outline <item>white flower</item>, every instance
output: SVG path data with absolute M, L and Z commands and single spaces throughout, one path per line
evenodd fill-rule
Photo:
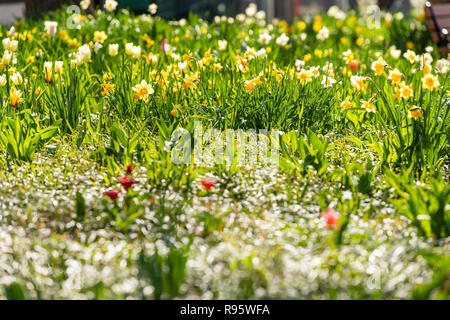
M 89 62 L 91 58 L 91 51 L 89 45 L 86 44 L 78 48 L 78 52 L 76 56 L 79 63 L 85 62 Z
M 2 40 L 2 44 L 5 50 L 9 50 L 10 43 L 10 39 L 9 38 L 5 38 Z
M 428 45 L 425 49 L 426 52 L 431 54 L 434 50 L 433 47 L 429 46 Z
M 327 14 L 328 16 L 333 17 L 336 19 L 340 20 L 344 20 L 346 16 L 345 12 L 344 12 L 341 10 L 335 4 L 328 9 Z
M 236 15 L 236 20 L 240 21 L 238 22 L 243 22 L 246 18 L 245 14 L 240 13 Z
M 289 37 L 285 34 L 284 33 L 280 35 L 276 40 L 276 44 L 279 46 L 286 46 L 289 40 Z
M 345 191 L 343 191 L 342 194 L 342 199 L 345 200 L 351 200 L 352 198 L 352 192 L 347 190 Z
M 149 5 L 148 10 L 150 14 L 155 15 L 157 12 L 158 6 L 154 3 L 153 3 Z
M 320 70 L 319 66 L 314 66 L 310 68 L 309 71 L 310 72 L 312 76 L 317 77 L 320 75 Z
M 295 68 L 298 70 L 302 69 L 300 68 L 302 67 L 306 64 L 305 63 L 304 61 L 300 59 L 296 59 L 295 64 Z
M 132 55 L 133 53 L 134 44 L 132 43 L 127 43 L 125 46 L 125 53 L 128 55 Z
M 393 18 L 392 14 L 389 12 L 387 12 L 384 17 L 386 21 L 391 22 Z
M 18 41 L 16 40 L 11 40 L 10 43 L 9 50 L 13 52 L 16 52 L 18 49 Z
M 23 83 L 23 79 L 20 73 L 16 72 L 10 76 L 11 81 L 15 84 L 13 85 L 19 85 Z
M 436 63 L 436 71 L 437 73 L 446 74 L 450 69 L 450 61 L 446 59 L 438 59 Z
M 97 52 L 103 47 L 101 43 L 97 41 L 96 41 L 93 47 L 95 53 L 99 53 Z
M 44 23 L 46 32 L 47 32 L 50 37 L 53 37 L 56 33 L 57 28 L 58 24 L 57 22 L 53 21 L 45 21 Z
M 73 69 L 79 65 L 79 63 L 78 59 L 71 59 L 70 62 L 70 68 Z
M 133 46 L 131 55 L 135 58 L 140 58 L 141 54 L 141 47 L 139 46 Z
M 107 11 L 111 12 L 115 10 L 118 4 L 118 2 L 114 0 L 106 0 L 104 5 L 104 9 Z
M 13 59 L 13 55 L 9 50 L 5 50 L 2 60 L 2 63 L 6 65 L 8 65 L 11 61 L 12 57 Z
M 257 11 L 257 5 L 254 3 L 250 3 L 248 7 L 246 8 L 245 12 L 247 16 L 251 17 L 255 15 Z
M 332 87 L 333 84 L 336 83 L 336 80 L 333 78 L 329 76 L 323 76 L 321 84 L 326 88 L 331 87 Z
M 166 152 L 169 152 L 171 150 L 173 143 L 172 141 L 168 140 L 166 140 L 164 144 L 163 150 Z
M 422 57 L 422 63 L 425 64 L 430 64 L 432 63 L 433 59 L 430 53 L 425 53 Z
M 2 44 L 5 50 L 7 50 L 13 52 L 17 51 L 18 47 L 18 41 L 16 40 L 11 40 L 8 38 L 6 38 L 2 40 Z
M 227 40 L 218 40 L 218 44 L 219 50 L 223 51 L 226 50 L 227 44 L 228 44 Z
M 91 1 L 89 0 L 82 0 L 80 3 L 81 7 L 83 10 L 87 10 L 89 7 L 91 3 Z
M 327 63 L 322 67 L 322 71 L 327 73 L 331 75 L 334 73 L 334 68 L 332 63 Z
M 156 62 L 158 60 L 158 56 L 153 54 L 149 54 L 149 60 L 153 62 Z
M 58 73 L 62 72 L 63 68 L 63 61 L 55 61 L 54 66 L 54 70 L 57 74 Z
M 400 11 L 400 12 L 395 13 L 394 18 L 398 20 L 402 20 L 404 19 L 404 15 L 403 12 Z
M 400 57 L 401 53 L 401 50 L 396 48 L 395 46 L 392 46 L 389 51 L 392 58 L 396 60 Z
M 186 61 L 184 62 L 180 62 L 177 64 L 179 69 L 181 70 L 185 70 L 187 66 L 187 62 Z
M 109 55 L 112 56 L 117 56 L 118 52 L 119 46 L 118 44 L 110 44 L 108 48 Z
M 12 38 L 13 36 L 14 38 L 15 32 L 15 28 L 13 25 L 8 32 L 8 36 Z
M 258 41 L 261 44 L 268 45 L 272 39 L 272 36 L 267 33 L 264 33 L 260 34 Z
M 256 18 L 259 20 L 264 20 L 266 17 L 266 15 L 265 11 L 261 10 L 256 13 Z
M 261 49 L 256 52 L 256 56 L 259 58 L 263 58 L 267 56 L 267 53 L 265 48 L 263 48 Z
M 163 51 L 166 53 L 172 52 L 176 51 L 176 48 L 167 43 L 164 43 L 163 46 Z
M 2 87 L 6 85 L 6 77 L 3 73 L 3 75 L 0 75 L 0 86 Z
M 406 51 L 403 55 L 403 57 L 406 59 L 412 64 L 417 60 L 417 56 L 415 52 L 411 50 L 408 49 L 407 52 Z
M 322 27 L 318 32 L 317 37 L 318 39 L 323 41 L 324 40 L 328 38 L 329 36 L 329 31 L 326 27 Z
M 170 53 L 170 57 L 175 61 L 179 61 L 181 59 L 180 55 L 179 55 L 175 53 Z

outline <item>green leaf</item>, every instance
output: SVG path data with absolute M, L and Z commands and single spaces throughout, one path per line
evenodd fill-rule
M 76 195 L 75 204 L 76 210 L 77 220 L 80 221 L 84 220 L 86 213 L 86 205 L 85 200 L 82 194 L 78 191 L 77 191 Z
M 5 286 L 4 287 L 4 292 L 7 300 L 25 300 L 25 295 L 23 286 L 21 285 L 17 282 L 13 282 L 12 284 Z

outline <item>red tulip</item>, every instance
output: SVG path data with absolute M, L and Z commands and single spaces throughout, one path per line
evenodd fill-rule
M 358 69 L 358 64 L 359 64 L 358 60 L 355 59 L 351 61 L 350 60 L 349 67 L 352 71 L 354 71 Z
M 339 217 L 339 213 L 335 211 L 332 209 L 328 208 L 323 214 L 322 212 L 322 216 L 325 220 L 326 224 L 326 229 L 334 228 L 336 230 L 340 229 L 339 228 L 339 221 L 338 223 Z
M 118 196 L 121 191 L 119 189 L 118 191 L 114 190 L 110 190 L 103 193 L 103 194 L 107 196 L 112 200 L 116 200 Z
M 131 175 L 133 171 L 132 165 L 130 164 L 128 164 L 126 169 L 126 173 L 127 175 Z
M 134 178 L 131 178 L 127 176 L 123 176 L 118 178 L 119 183 L 127 190 L 132 187 L 135 183 L 136 182 Z
M 217 179 L 213 178 L 206 178 L 202 180 L 201 181 L 201 182 L 203 186 L 206 190 L 210 190 L 216 183 L 217 185 Z

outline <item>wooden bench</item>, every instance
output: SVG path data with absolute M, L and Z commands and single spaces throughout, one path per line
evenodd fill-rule
M 432 40 L 437 44 L 440 54 L 447 55 L 450 53 L 450 39 L 449 35 L 450 25 L 450 3 L 444 4 L 436 4 L 432 5 L 428 0 L 425 4 L 425 16 L 427 25 L 432 37 Z

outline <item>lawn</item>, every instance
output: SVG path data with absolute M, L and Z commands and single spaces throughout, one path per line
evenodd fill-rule
M 265 14 L 252 6 L 235 17 L 216 17 L 208 22 L 196 15 L 174 22 L 160 18 L 154 5 L 147 14 L 137 15 L 115 7 L 113 0 L 107 0 L 104 8 L 93 11 L 63 9 L 1 27 L 0 77 L 0 299 L 448 299 L 450 287 L 450 158 L 450 109 L 449 60 L 439 56 L 421 15 L 381 13 L 379 21 L 362 12 L 344 12 L 333 6 L 328 12 L 288 23 L 282 20 L 267 21 Z

